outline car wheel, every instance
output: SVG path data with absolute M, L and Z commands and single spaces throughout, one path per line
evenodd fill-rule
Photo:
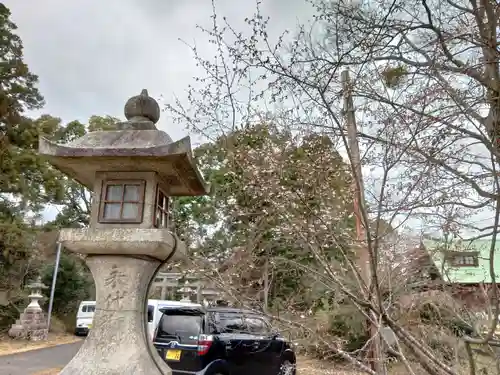
M 296 365 L 290 361 L 289 360 L 285 360 L 281 363 L 280 370 L 280 371 L 278 375 L 295 375 L 296 373 Z

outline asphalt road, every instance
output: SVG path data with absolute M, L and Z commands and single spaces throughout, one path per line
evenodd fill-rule
M 4 356 L 0 356 L 0 375 L 27 375 L 48 369 L 60 367 L 64 367 L 74 356 L 78 351 L 83 341 L 80 341 L 75 343 L 59 345 L 57 346 L 8 355 Z

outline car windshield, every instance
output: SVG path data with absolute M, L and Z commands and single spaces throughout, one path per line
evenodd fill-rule
M 211 321 L 212 331 L 219 332 L 229 332 L 264 334 L 270 334 L 271 330 L 269 324 L 262 317 L 253 315 L 244 315 L 241 313 L 220 313 L 216 312 Z
M 163 315 L 160 321 L 157 337 L 175 337 L 178 339 L 188 338 L 192 336 L 197 336 L 201 333 L 202 325 L 202 317 L 194 315 Z

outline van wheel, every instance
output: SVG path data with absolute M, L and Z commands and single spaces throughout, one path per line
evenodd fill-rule
M 296 365 L 290 361 L 289 360 L 285 360 L 283 361 L 282 361 L 278 375 L 296 375 Z

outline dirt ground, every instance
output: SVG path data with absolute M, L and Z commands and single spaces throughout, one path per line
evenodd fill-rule
M 351 370 L 346 368 L 338 368 L 332 369 L 330 364 L 323 364 L 313 360 L 302 359 L 299 365 L 298 371 L 298 375 L 362 375 L 363 373 L 355 370 Z M 63 368 L 54 368 L 31 374 L 32 375 L 58 375 Z M 389 373 L 395 375 L 404 374 L 408 373 L 404 369 L 396 367 L 395 368 L 391 368 Z
M 345 370 L 345 372 L 341 370 L 337 369 L 336 370 L 328 369 L 320 364 L 318 361 L 314 361 L 306 359 L 301 359 L 300 362 L 298 375 L 328 375 L 332 374 L 339 375 L 358 375 L 362 374 L 358 372 Z M 63 368 L 54 368 L 32 374 L 30 375 L 58 375 Z
M 321 361 L 300 356 L 298 359 L 298 375 L 362 375 L 362 372 L 347 366 L 332 362 Z M 81 339 L 67 334 L 52 334 L 47 342 L 35 343 L 16 341 L 6 338 L 0 339 L 0 356 L 14 353 L 25 352 L 30 350 L 53 346 L 66 343 L 74 342 Z M 406 375 L 408 371 L 400 364 L 391 364 L 387 372 L 391 375 Z M 60 364 L 58 367 L 48 368 L 42 371 L 30 373 L 30 375 L 58 375 L 62 369 Z M 483 358 L 478 364 L 479 373 L 485 373 L 482 369 L 494 368 L 490 357 L 487 364 Z M 468 374 L 466 366 L 463 373 Z
M 335 372 L 331 369 L 322 368 L 316 361 L 307 360 L 303 359 L 300 363 L 298 375 L 328 375 L 332 374 L 339 375 L 360 375 L 361 373 L 353 371 L 344 370 L 340 370 L 336 369 Z M 32 374 L 30 375 L 58 375 L 63 368 L 54 368 Z
M 335 370 L 326 368 L 325 365 L 318 364 L 316 361 L 307 360 L 303 360 L 299 366 L 298 373 L 297 375 L 362 375 L 363 373 L 358 371 L 346 369 L 342 369 L 336 368 Z M 33 375 L 58 375 L 63 368 L 54 368 L 32 374 Z M 394 368 L 390 370 L 390 374 L 398 375 L 408 373 L 403 369 L 394 369 Z
M 354 371 L 348 372 L 339 372 L 339 370 L 334 370 L 336 371 L 324 369 L 313 367 L 318 364 L 311 361 L 302 361 L 300 366 L 298 375 L 328 375 L 332 374 L 339 375 L 357 375 L 362 373 L 352 372 Z M 30 375 L 58 375 L 63 368 L 54 368 L 52 369 L 48 369 L 44 371 L 38 372 Z
M 358 371 L 346 369 L 338 368 L 332 369 L 330 365 L 322 364 L 317 361 L 305 359 L 301 359 L 297 375 L 362 375 L 363 373 Z M 63 368 L 54 368 L 32 374 L 30 375 L 58 375 Z M 407 373 L 403 369 L 391 369 L 390 374 L 398 375 Z
M 336 363 L 321 361 L 300 357 L 298 360 L 298 375 L 361 375 L 365 373 L 358 370 L 342 365 Z M 497 374 L 495 367 L 495 361 L 492 357 L 478 356 L 476 359 L 476 372 L 479 374 Z M 388 375 L 406 375 L 409 373 L 401 363 L 394 363 L 388 366 Z M 464 363 L 462 368 L 458 371 L 460 374 L 469 375 L 470 371 L 468 365 Z M 416 374 L 423 374 L 426 372 L 416 366 L 413 369 Z
M 22 352 L 54 346 L 64 344 L 75 342 L 82 339 L 73 335 L 64 333 L 50 333 L 47 341 L 34 342 L 22 340 L 14 340 L 6 336 L 0 336 L 0 356 Z
M 305 358 L 299 358 L 298 365 L 298 375 L 362 375 L 362 372 L 332 363 Z M 406 375 L 407 371 L 400 365 L 392 365 L 389 369 L 389 375 Z M 58 375 L 63 368 L 53 368 L 32 374 L 30 375 Z M 464 374 L 469 373 L 464 368 Z
M 297 361 L 298 371 L 298 375 L 360 375 L 364 373 L 356 370 L 336 363 L 316 360 L 305 357 L 298 357 Z

